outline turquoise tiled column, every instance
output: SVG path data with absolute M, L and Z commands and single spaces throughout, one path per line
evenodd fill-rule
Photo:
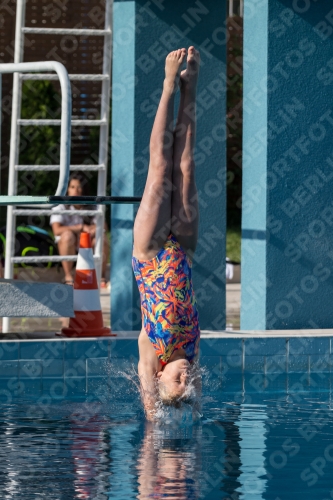
M 114 1 L 113 51 L 112 128 L 112 195 L 142 195 L 147 175 L 149 138 L 161 90 L 164 74 L 164 61 L 168 52 L 180 47 L 194 45 L 201 51 L 202 63 L 197 102 L 198 124 L 196 159 L 201 221 L 198 246 L 194 264 L 194 281 L 200 309 L 201 328 L 222 329 L 225 325 L 225 80 L 226 41 L 228 34 L 225 24 L 226 16 L 226 1 L 203 0 L 199 2 L 154 0 L 150 1 Z M 139 329 L 141 325 L 138 291 L 131 272 L 132 230 L 136 207 L 113 205 L 111 225 L 112 233 L 111 270 L 112 289 L 111 296 L 111 319 L 113 330 L 126 330 Z
M 333 74 L 333 6 L 324 2 L 267 0 L 258 8 L 252 0 L 245 2 L 244 23 L 244 110 L 243 163 L 242 277 L 241 329 L 274 329 L 329 328 L 333 326 L 332 307 L 333 287 L 333 158 L 332 154 L 333 118 L 332 92 Z

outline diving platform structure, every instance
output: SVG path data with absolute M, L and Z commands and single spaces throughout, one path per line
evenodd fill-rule
M 131 268 L 133 222 L 136 214 L 136 202 L 145 185 L 149 160 L 148 140 L 160 96 L 165 55 L 176 47 L 198 46 L 202 56 L 202 68 L 198 84 L 197 107 L 196 177 L 200 212 L 200 229 L 197 249 L 193 262 L 193 275 L 202 329 L 222 331 L 225 327 L 226 149 L 226 135 L 238 120 L 243 119 L 243 148 L 232 159 L 243 168 L 242 218 L 242 285 L 241 330 L 332 329 L 331 298 L 333 294 L 333 210 L 332 206 L 333 162 L 331 139 L 333 128 L 333 113 L 331 106 L 333 31 L 333 10 L 327 2 L 286 2 L 282 0 L 265 0 L 257 7 L 250 2 L 244 5 L 244 77 L 242 118 L 240 106 L 226 118 L 226 93 L 228 85 L 226 48 L 228 40 L 227 2 L 210 0 L 174 2 L 156 0 L 143 4 L 137 0 L 130 2 L 114 0 L 112 19 L 112 196 L 118 198 L 98 202 L 101 207 L 106 203 L 114 203 L 111 216 L 111 281 L 112 331 L 138 330 L 141 326 L 140 300 Z M 14 157 L 11 161 L 13 185 L 8 193 L 9 227 L 23 207 L 15 196 L 15 175 L 20 167 Z M 23 200 L 31 211 L 35 202 L 48 211 L 54 202 L 49 198 Z M 27 124 L 18 117 L 19 103 L 14 101 L 12 126 L 18 127 Z M 57 196 L 65 196 L 66 176 L 72 167 L 68 161 Z M 108 28 L 98 34 L 111 40 L 111 9 Z M 105 186 L 106 159 L 99 163 L 103 181 Z M 111 72 L 107 78 L 103 72 L 103 84 L 111 90 Z M 17 32 L 28 33 L 20 17 Z M 103 116 L 95 124 L 108 128 Z M 15 50 L 22 50 L 22 36 L 15 45 Z M 122 203 L 126 195 L 133 201 Z M 96 264 L 100 264 L 101 247 Z M 16 71 L 14 81 L 21 78 Z M 18 54 L 14 62 L 21 63 Z
M 59 176 L 58 187 L 54 196 L 21 196 L 15 195 L 17 180 L 14 169 L 10 169 L 9 186 L 9 196 L 0 196 L 0 205 L 8 206 L 6 249 L 5 279 L 0 279 L 0 316 L 4 318 L 3 333 L 8 333 L 9 317 L 74 317 L 73 300 L 73 287 L 56 283 L 45 283 L 12 280 L 12 267 L 14 263 L 59 262 L 63 260 L 77 261 L 77 256 L 62 256 L 14 257 L 14 225 L 16 215 L 50 215 L 56 211 L 51 211 L 51 207 L 59 204 L 104 205 L 114 203 L 135 203 L 140 201 L 140 197 L 85 196 L 66 197 L 70 168 L 71 97 L 69 77 L 65 67 L 55 60 L 49 62 L 0 64 L 0 91 L 1 87 L 2 73 L 14 73 L 14 78 L 23 73 L 34 71 L 55 71 L 60 81 L 62 92 L 62 113 L 60 122 L 61 130 Z M 17 140 L 15 122 L 11 125 L 15 130 L 12 145 L 17 147 Z M 90 210 L 80 211 L 81 215 L 92 214 Z M 29 207 L 22 210 L 13 208 L 17 206 Z M 0 99 L 0 116 L 1 114 L 1 97 Z
M 104 15 L 104 29 L 66 29 L 62 27 L 46 27 L 26 26 L 26 0 L 16 0 L 16 23 L 15 30 L 14 63 L 0 64 L 0 94 L 1 92 L 1 75 L 5 73 L 13 73 L 13 90 L 9 166 L 8 197 L 0 197 L 0 203 L 7 206 L 5 265 L 5 278 L 11 285 L 6 287 L 3 281 L 0 287 L 2 300 L 14 285 L 12 280 L 14 263 L 45 262 L 45 257 L 15 257 L 14 252 L 16 216 L 50 215 L 50 208 L 62 202 L 44 197 L 25 197 L 17 196 L 18 171 L 59 171 L 59 180 L 56 195 L 66 195 L 70 171 L 96 171 L 98 178 L 97 196 L 106 195 L 106 186 L 108 163 L 109 122 L 112 45 L 112 0 L 106 0 Z M 96 37 L 104 37 L 101 74 L 68 74 L 65 66 L 58 61 L 24 62 L 25 39 L 26 35 L 45 36 L 63 35 L 69 37 L 79 36 L 87 38 Z M 60 126 L 60 165 L 19 165 L 19 149 L 20 127 L 32 126 Z M 21 119 L 22 83 L 27 80 L 59 80 L 61 89 L 61 119 Z M 74 119 L 71 115 L 72 110 L 71 81 L 101 81 L 101 101 L 98 119 Z M 70 165 L 71 149 L 71 128 L 80 126 L 99 127 L 99 147 L 97 164 Z M 101 271 L 104 225 L 104 203 L 99 203 L 97 210 L 85 210 L 83 215 L 93 215 L 96 219 L 96 239 L 94 256 L 97 278 L 100 279 Z M 29 284 L 29 295 L 40 294 L 43 289 L 47 292 L 47 285 L 42 283 Z M 43 309 L 36 308 L 22 297 L 23 302 L 32 305 L 24 309 L 27 316 L 38 316 Z M 77 261 L 77 256 L 54 256 L 47 261 L 58 262 L 66 260 Z M 10 325 L 8 314 L 3 321 L 3 331 L 8 333 Z M 15 287 L 16 293 L 20 293 L 21 287 Z M 53 316 L 53 311 L 49 310 L 50 316 Z M 47 315 L 47 311 L 44 307 L 43 312 Z

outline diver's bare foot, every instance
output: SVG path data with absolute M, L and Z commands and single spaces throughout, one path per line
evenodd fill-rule
M 180 71 L 186 55 L 186 50 L 187 49 L 183 48 L 170 52 L 166 58 L 165 69 L 165 78 L 163 88 L 166 92 L 175 93 L 177 89 L 180 77 Z
M 200 64 L 200 53 L 192 46 L 188 48 L 187 64 L 187 68 L 181 72 L 180 77 L 180 83 L 181 89 L 185 89 L 192 90 L 195 92 L 197 84 L 198 77 Z

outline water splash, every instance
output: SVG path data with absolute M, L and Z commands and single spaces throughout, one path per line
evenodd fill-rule
M 159 382 L 157 377 L 155 381 L 155 396 L 157 396 L 156 409 L 154 417 L 155 422 L 178 427 L 185 426 L 189 426 L 199 421 L 203 416 L 201 412 L 202 401 L 206 401 L 206 398 L 202 398 L 201 393 L 197 392 L 196 384 L 203 376 L 207 376 L 207 369 L 200 367 L 198 362 L 197 362 L 192 365 L 189 375 L 189 380 L 185 392 L 175 405 L 169 405 L 164 403 L 159 396 Z M 120 366 L 116 364 L 109 366 L 109 374 L 112 378 L 116 377 L 119 382 L 119 387 L 114 383 L 114 396 L 118 396 L 122 397 L 136 394 L 138 396 L 142 390 L 137 370 L 133 363 L 128 361 Z M 134 398 L 139 407 L 140 405 L 139 399 Z M 121 382 L 128 381 L 125 388 Z
M 155 421 L 168 426 L 188 426 L 200 420 L 202 416 L 192 405 L 188 403 L 180 402 L 178 407 L 163 404 L 163 402 L 159 401 L 156 404 Z
M 128 373 L 124 371 L 120 370 L 117 373 L 121 376 L 125 378 L 130 381 L 133 386 L 140 392 L 140 385 L 139 380 L 138 373 L 133 364 L 131 364 Z
M 167 405 L 160 398 L 156 403 L 155 421 L 163 423 L 163 425 L 180 427 L 189 426 L 197 422 L 202 418 L 201 409 L 201 391 L 198 392 L 198 382 L 201 382 L 203 370 L 198 363 L 194 363 L 189 373 L 189 380 L 185 391 L 175 404 Z

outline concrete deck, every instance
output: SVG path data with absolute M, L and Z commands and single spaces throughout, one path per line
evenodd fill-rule
M 287 337 L 326 337 L 333 336 L 333 329 L 327 329 L 315 330 L 311 329 L 291 330 L 270 330 L 269 332 L 252 330 L 246 331 L 240 331 L 240 297 L 241 287 L 239 283 L 227 284 L 227 324 L 226 331 L 217 332 L 211 331 L 201 331 L 202 337 L 217 338 L 241 338 Z M 55 338 L 60 338 L 55 332 L 60 332 L 61 328 L 68 325 L 70 319 L 66 318 L 11 318 L 11 331 L 19 334 L 14 338 L 19 338 L 23 340 Z M 101 304 L 104 323 L 105 326 L 110 326 L 110 291 L 103 289 L 100 294 Z M 118 338 L 125 337 L 128 339 L 137 338 L 138 332 L 119 332 Z M 0 340 L 10 336 L 0 334 Z M 0 317 L 0 333 L 2 330 L 2 320 Z
M 34 332 L 55 332 L 60 331 L 63 326 L 68 326 L 69 318 L 11 318 L 11 332 L 25 333 Z M 238 330 L 240 325 L 239 321 L 240 309 L 240 284 L 238 283 L 227 284 L 227 330 Z M 102 311 L 105 326 L 110 326 L 110 291 L 103 289 L 100 294 Z M 0 333 L 2 330 L 2 320 L 0 317 Z

